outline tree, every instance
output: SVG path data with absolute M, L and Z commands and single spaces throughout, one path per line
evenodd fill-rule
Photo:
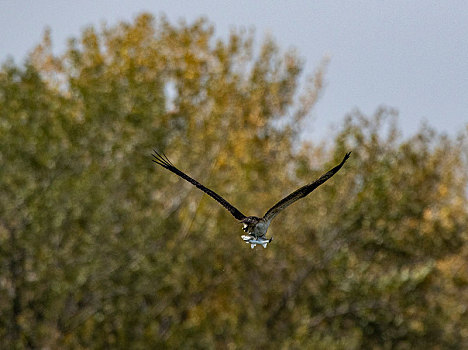
M 155 19 L 144 13 L 131 22 L 97 30 L 90 26 L 59 57 L 52 54 L 49 32 L 22 67 L 7 61 L 0 71 L 0 282 L 0 336 L 8 348 L 250 348 L 254 347 L 317 348 L 422 348 L 430 346 L 457 348 L 466 343 L 466 312 L 461 306 L 466 297 L 467 216 L 465 138 L 454 140 L 425 127 L 410 139 L 402 139 L 390 110 L 380 108 L 372 118 L 353 112 L 331 142 L 323 146 L 299 141 L 301 125 L 321 92 L 324 66 L 320 67 L 300 93 L 299 82 L 302 64 L 294 52 L 281 52 L 272 39 L 265 40 L 256 51 L 252 33 L 232 32 L 227 40 L 215 39 L 213 27 L 205 20 L 173 25 L 163 17 Z M 353 150 L 352 158 L 333 180 L 280 215 L 270 229 L 276 240 L 267 250 L 250 250 L 236 235 L 243 233 L 227 211 L 192 187 L 151 164 L 150 155 L 153 147 L 166 152 L 175 164 L 227 198 L 247 214 L 260 215 L 286 193 L 313 179 L 338 162 L 347 150 Z
M 462 348 L 466 340 L 462 334 L 466 330 L 465 311 L 461 306 L 466 299 L 466 259 L 466 211 L 466 164 L 463 158 L 464 138 L 454 141 L 425 126 L 415 135 L 407 140 L 401 138 L 394 111 L 382 107 L 371 117 L 366 117 L 357 111 L 349 115 L 335 140 L 334 151 L 336 160 L 345 149 L 354 149 L 353 158 L 345 173 L 338 175 L 343 178 L 315 194 L 316 201 L 303 201 L 300 216 L 306 225 L 300 232 L 304 232 L 300 246 L 294 241 L 291 248 L 296 250 L 294 258 L 307 263 L 287 285 L 283 293 L 285 303 L 279 304 L 269 325 L 278 328 L 288 326 L 287 331 L 295 334 L 286 343 L 288 347 L 295 345 L 318 347 L 357 348 L 424 348 L 438 345 L 447 348 Z M 304 147 L 304 165 L 310 158 L 310 148 Z M 306 166 L 299 174 L 310 174 L 311 169 Z M 445 270 L 445 264 L 454 266 Z M 288 266 L 299 265 L 296 261 Z

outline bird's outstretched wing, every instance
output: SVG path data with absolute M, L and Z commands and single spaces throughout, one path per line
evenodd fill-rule
M 238 220 L 242 220 L 247 217 L 243 214 L 236 208 L 219 195 L 213 191 L 204 186 L 197 181 L 192 178 L 175 167 L 170 161 L 164 154 L 159 154 L 156 150 L 152 150 L 155 152 L 152 155 L 153 157 L 152 161 L 161 166 L 174 173 L 195 186 L 210 196 L 218 202 L 224 207 Z
M 336 173 L 338 172 L 349 157 L 351 152 L 348 152 L 345 156 L 341 163 L 329 171 L 313 182 L 300 188 L 292 193 L 281 200 L 268 210 L 264 216 L 265 221 L 270 221 L 281 211 L 293 203 L 302 198 L 306 196 L 319 186 L 329 179 Z

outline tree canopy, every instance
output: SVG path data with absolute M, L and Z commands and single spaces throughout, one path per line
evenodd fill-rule
M 140 14 L 133 22 L 85 29 L 78 38 L 70 39 L 66 52 L 54 56 L 49 32 L 21 66 L 6 60 L 0 71 L 0 336 L 7 348 L 70 348 L 74 349 L 105 348 L 139 349 L 156 348 L 419 349 L 436 348 L 459 349 L 468 347 L 468 244 L 468 177 L 466 132 L 451 138 L 424 124 L 412 137 L 403 138 L 394 109 L 382 106 L 371 117 L 353 110 L 334 134 L 321 143 L 301 139 L 301 129 L 323 89 L 324 65 L 303 81 L 302 61 L 294 51 L 282 51 L 271 37 L 256 45 L 254 33 L 233 30 L 227 39 L 216 39 L 213 26 L 206 19 L 173 24 L 163 17 Z M 279 215 L 269 229 L 275 239 L 268 248 L 251 250 L 239 237 L 243 232 L 230 214 L 209 197 L 170 173 L 153 166 L 150 156 L 152 147 L 165 152 L 174 164 L 217 192 L 248 215 L 260 215 L 284 195 L 309 182 L 339 162 L 347 151 L 354 152 L 342 170 L 323 186 Z

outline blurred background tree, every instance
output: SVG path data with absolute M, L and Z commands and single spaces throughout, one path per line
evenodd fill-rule
M 48 31 L 22 67 L 7 61 L 0 70 L 0 337 L 5 348 L 252 348 L 383 349 L 464 348 L 468 346 L 467 189 L 468 178 L 466 132 L 454 139 L 440 134 L 426 126 L 407 140 L 401 137 L 394 110 L 382 107 L 371 117 L 354 110 L 335 134 L 320 144 L 301 139 L 301 125 L 322 92 L 325 63 L 299 88 L 303 64 L 294 51 L 282 52 L 271 38 L 256 46 L 252 32 L 234 32 L 226 39 L 215 39 L 213 27 L 204 19 L 191 23 L 170 24 L 165 18 L 142 14 L 131 23 L 84 30 L 80 38 L 71 39 L 66 53 L 54 56 Z M 182 180 L 152 165 L 149 157 L 152 147 L 165 151 L 174 163 L 250 215 L 260 215 L 284 195 L 313 180 L 338 162 L 347 150 L 353 150 L 352 157 L 341 172 L 312 195 L 281 214 L 269 229 L 276 241 L 266 249 L 251 249 L 238 238 L 242 232 L 227 211 Z

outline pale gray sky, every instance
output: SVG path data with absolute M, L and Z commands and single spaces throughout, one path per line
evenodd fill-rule
M 102 21 L 113 24 L 120 20 L 132 20 L 136 14 L 146 10 L 156 15 L 164 13 L 172 22 L 184 17 L 189 22 L 202 15 L 215 24 L 217 35 L 225 37 L 231 27 L 255 27 L 258 41 L 267 34 L 271 34 L 283 49 L 294 47 L 306 62 L 306 72 L 312 72 L 326 54 L 331 57 L 326 78 L 327 87 L 308 124 L 308 136 L 320 139 L 327 134 L 331 123 L 339 125 L 345 114 L 356 107 L 370 115 L 381 104 L 396 108 L 400 113 L 399 122 L 407 136 L 415 131 L 424 119 L 439 130 L 454 134 L 468 123 L 468 1 L 438 1 L 420 0 L 380 1 L 244 0 L 229 1 L 203 0 L 180 1 L 172 0 L 147 1 L 139 0 L 124 1 L 94 0 L 67 1 L 63 0 L 0 0 L 0 61 L 4 61 L 10 54 L 18 64 L 40 39 L 46 26 L 51 28 L 55 51 L 61 52 L 65 47 L 67 37 L 78 36 L 85 26 L 92 24 L 99 26 Z

